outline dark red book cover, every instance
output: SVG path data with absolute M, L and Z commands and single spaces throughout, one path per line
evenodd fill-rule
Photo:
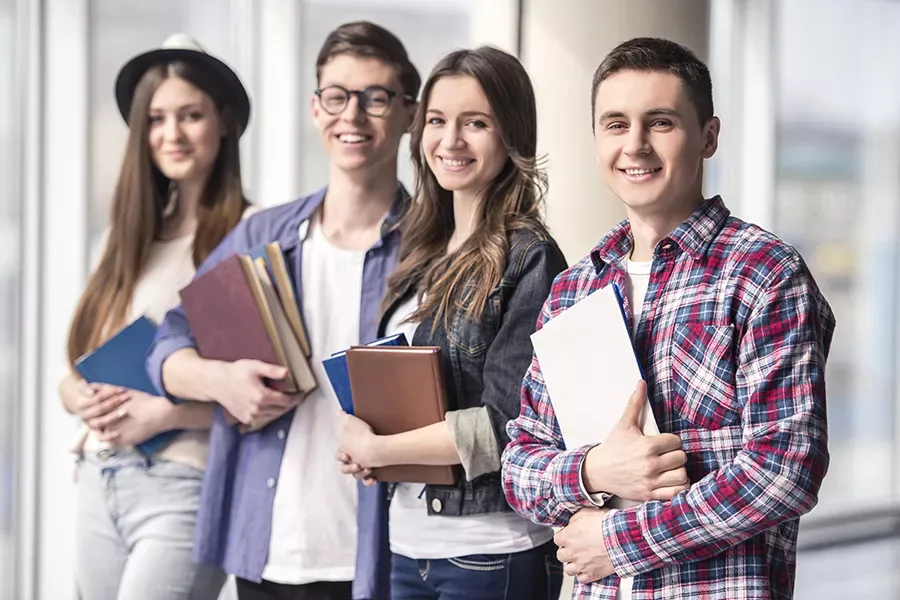
M 196 278 L 180 292 L 182 306 L 197 344 L 198 353 L 204 358 L 231 362 L 241 359 L 255 359 L 271 364 L 285 366 L 284 361 L 280 359 L 271 339 L 262 315 L 259 309 L 239 255 L 234 254 Z M 294 393 L 293 383 L 288 377 L 287 381 L 269 381 L 268 386 L 283 392 Z

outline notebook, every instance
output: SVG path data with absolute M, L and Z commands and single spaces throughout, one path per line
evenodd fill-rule
M 145 363 L 146 357 L 155 335 L 157 327 L 147 318 L 142 316 L 122 329 L 96 349 L 80 357 L 75 363 L 75 368 L 84 380 L 93 383 L 106 383 L 144 392 L 156 396 L 161 395 L 151 381 L 147 373 Z M 136 446 L 137 450 L 147 456 L 154 454 L 164 447 L 178 435 L 179 431 L 168 431 Z
M 571 449 L 602 442 L 619 420 L 638 381 L 643 378 L 625 321 L 620 292 L 615 285 L 609 285 L 592 293 L 546 323 L 530 337 L 566 447 Z M 648 400 L 643 411 L 642 430 L 646 436 L 660 433 Z
M 354 414 L 353 401 L 346 356 L 346 350 L 335 353 L 323 361 L 323 366 L 331 384 L 342 410 L 350 415 Z M 408 346 L 407 338 L 401 333 L 373 341 L 368 346 Z
M 346 351 L 346 355 L 355 414 L 371 426 L 377 435 L 391 435 L 406 432 L 444 421 L 447 408 L 442 370 L 440 348 L 429 346 L 355 346 Z M 378 481 L 453 485 L 459 479 L 459 466 L 394 465 L 372 469 L 372 474 Z

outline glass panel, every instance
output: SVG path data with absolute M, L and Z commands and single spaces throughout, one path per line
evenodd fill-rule
M 16 102 L 17 86 L 8 84 L 16 80 L 16 4 L 14 0 L 0 0 L 0 80 L 7 83 L 0 86 L 0 183 L 0 248 L 0 598 L 11 598 L 15 596 L 16 555 L 15 548 L 15 531 L 13 517 L 16 469 L 15 464 L 15 425 L 17 421 L 18 382 L 20 345 L 18 336 L 20 284 L 21 278 L 20 235 L 22 220 L 20 197 L 16 193 L 20 180 L 16 152 L 18 148 Z
M 316 86 L 315 62 L 320 48 L 329 32 L 344 22 L 359 20 L 368 20 L 385 27 L 400 38 L 424 81 L 437 60 L 454 49 L 469 46 L 469 26 L 470 0 L 447 2 L 408 0 L 375 3 L 364 0 L 304 0 L 301 18 L 303 39 L 301 77 L 308 85 L 310 95 Z M 328 176 L 328 158 L 322 149 L 318 134 L 310 118 L 302 119 L 302 159 L 301 186 L 305 193 L 325 186 Z M 398 177 L 412 192 L 412 176 L 407 137 L 400 146 Z
M 900 53 L 900 3 L 883 0 L 783 0 L 775 4 L 777 29 L 778 117 L 775 231 L 803 253 L 837 317 L 838 325 L 827 369 L 831 466 L 821 494 L 819 515 L 897 500 L 896 412 L 898 404 L 897 355 L 898 321 L 898 236 L 900 225 L 900 69 L 886 68 Z
M 118 111 L 114 96 L 115 79 L 121 66 L 134 55 L 158 47 L 170 34 L 181 32 L 191 35 L 211 53 L 232 64 L 233 46 L 231 42 L 231 3 L 215 0 L 92 0 L 90 6 L 90 184 L 89 233 L 92 249 L 106 225 L 127 136 L 127 128 Z

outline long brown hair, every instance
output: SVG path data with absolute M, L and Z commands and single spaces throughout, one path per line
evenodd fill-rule
M 436 325 L 442 318 L 446 327 L 450 327 L 450 315 L 455 311 L 463 311 L 468 318 L 477 318 L 483 311 L 491 293 L 499 283 L 505 269 L 509 251 L 509 233 L 524 228 L 545 230 L 540 212 L 546 188 L 546 175 L 536 159 L 537 137 L 536 103 L 531 82 L 521 63 L 513 56 L 493 47 L 481 47 L 473 50 L 458 50 L 444 57 L 433 70 L 426 82 L 411 134 L 411 152 L 415 175 L 415 199 L 400 225 L 402 236 L 398 267 L 389 280 L 385 308 L 412 283 L 416 285 L 421 303 L 409 320 L 419 322 L 430 316 Z M 479 83 L 491 107 L 508 159 L 498 175 L 488 187 L 480 204 L 477 224 L 471 235 L 458 249 L 447 255 L 447 246 L 455 227 L 452 192 L 442 188 L 425 160 L 422 143 L 430 93 L 437 80 L 449 76 L 471 76 Z
M 109 233 L 101 259 L 90 277 L 76 310 L 70 329 L 68 343 L 68 358 L 71 363 L 86 352 L 100 345 L 107 336 L 124 325 L 134 289 L 153 243 L 160 239 L 164 221 L 163 213 L 168 202 L 170 182 L 154 164 L 149 149 L 149 106 L 155 92 L 166 78 L 178 77 L 196 86 L 213 99 L 225 130 L 225 134 L 197 210 L 197 226 L 194 236 L 192 254 L 194 265 L 198 266 L 240 220 L 247 203 L 243 195 L 240 169 L 237 120 L 231 107 L 215 95 L 208 76 L 189 63 L 179 61 L 150 68 L 142 77 L 135 90 L 129 117 L 129 134 L 111 208 Z

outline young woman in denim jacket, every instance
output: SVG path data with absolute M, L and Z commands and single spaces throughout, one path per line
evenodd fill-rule
M 345 415 L 339 455 L 343 471 L 372 482 L 370 468 L 396 464 L 461 465 L 464 475 L 456 486 L 396 484 L 390 504 L 391 598 L 556 600 L 561 583 L 561 568 L 556 559 L 551 530 L 518 517 L 509 509 L 500 485 L 500 456 L 508 440 L 505 424 L 519 415 L 521 381 L 533 357 L 530 336 L 553 279 L 567 264 L 540 216 L 546 178 L 536 162 L 537 123 L 534 93 L 527 73 L 516 58 L 497 49 L 484 47 L 454 52 L 442 59 L 426 81 L 412 133 L 412 154 L 417 178 L 414 204 L 400 226 L 403 234 L 398 267 L 391 279 L 379 334 L 404 332 L 412 345 L 440 346 L 449 408 L 445 422 L 399 435 L 378 437 L 361 419 Z

